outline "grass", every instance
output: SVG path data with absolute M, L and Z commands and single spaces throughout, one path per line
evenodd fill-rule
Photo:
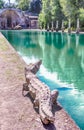
M 24 77 L 21 75 L 19 74 L 24 73 L 24 69 L 22 63 L 18 62 L 20 61 L 20 57 L 13 51 L 9 51 L 11 50 L 10 46 L 8 46 L 8 42 L 1 33 L 0 35 L 0 57 L 4 63 L 4 64 L 7 63 L 11 63 L 9 64 L 10 66 L 9 68 L 7 65 L 7 71 L 6 69 L 5 74 L 8 80 L 12 79 L 15 75 L 16 77 L 16 73 L 18 73 L 17 78 L 20 80 L 24 80 Z
M 5 37 L 0 37 L 0 51 L 7 51 L 9 48 L 6 43 L 7 41 L 3 38 Z

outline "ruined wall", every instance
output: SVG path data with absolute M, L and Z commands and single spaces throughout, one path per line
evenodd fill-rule
M 3 29 L 12 29 L 16 26 L 22 24 L 26 26 L 26 22 L 25 21 L 26 19 L 22 12 L 18 12 L 17 10 L 13 9 L 7 9 L 3 10 L 0 14 L 0 28 Z

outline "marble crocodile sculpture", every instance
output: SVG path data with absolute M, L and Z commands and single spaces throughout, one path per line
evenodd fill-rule
M 41 59 L 40 61 L 34 64 L 30 64 L 26 69 L 25 67 L 25 73 L 26 83 L 23 84 L 23 88 L 22 93 L 24 96 L 24 91 L 28 91 L 33 99 L 34 99 L 34 107 L 38 107 L 39 111 L 39 114 L 41 119 L 44 124 L 53 123 L 54 123 L 55 118 L 54 117 L 53 113 L 52 112 L 52 107 L 54 103 L 56 103 L 58 95 L 58 91 L 56 90 L 50 91 L 49 87 L 38 79 L 36 75 L 35 75 L 36 73 L 39 69 L 42 62 Z

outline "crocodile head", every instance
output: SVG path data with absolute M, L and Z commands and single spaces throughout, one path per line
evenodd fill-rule
M 26 67 L 25 68 L 25 74 L 29 73 L 27 72 L 33 72 L 31 73 L 36 74 L 39 69 L 41 64 L 42 64 L 42 60 L 39 60 L 39 61 L 33 64 L 31 63 Z
M 39 60 L 39 61 L 35 63 L 33 67 L 31 68 L 31 72 L 35 74 L 36 74 L 39 69 L 41 64 L 42 64 L 42 60 Z
M 42 60 L 39 60 L 39 61 L 35 63 L 39 66 L 42 64 Z

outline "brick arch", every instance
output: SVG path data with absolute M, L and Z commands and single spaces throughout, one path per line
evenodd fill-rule
M 6 10 L 1 13 L 1 17 L 5 19 L 4 20 L 3 22 L 6 26 L 3 28 L 13 28 L 20 23 L 21 19 L 20 16 L 19 16 L 17 11 L 10 9 L 8 9 Z

